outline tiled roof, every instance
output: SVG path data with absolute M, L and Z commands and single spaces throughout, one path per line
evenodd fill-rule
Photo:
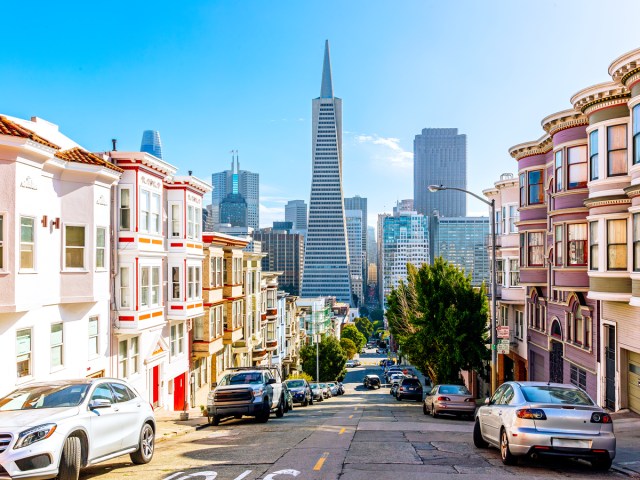
M 0 134 L 8 135 L 31 139 L 33 141 L 54 149 L 59 150 L 60 147 L 46 140 L 30 130 L 19 125 L 3 116 L 0 116 Z
M 77 147 L 68 150 L 56 152 L 55 156 L 61 159 L 68 161 L 101 166 L 111 169 L 117 172 L 123 172 L 124 170 L 110 162 L 106 161 L 94 154 Z

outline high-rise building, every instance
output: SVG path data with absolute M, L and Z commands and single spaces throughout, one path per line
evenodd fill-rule
M 247 227 L 248 219 L 248 206 L 246 200 L 238 193 L 230 193 L 224 198 L 219 207 L 220 211 L 220 224 L 228 224 L 234 227 Z
M 397 202 L 393 209 L 394 215 L 396 212 L 405 211 L 415 211 L 413 199 L 405 199 Z
M 293 295 L 299 295 L 302 278 L 304 255 L 304 237 L 302 234 L 285 232 L 281 230 L 263 229 L 253 233 L 253 239 L 262 243 L 262 252 L 268 254 L 262 258 L 262 270 L 270 272 L 283 272 L 278 280 L 280 288 Z
M 312 101 L 313 134 L 312 141 L 312 177 L 302 290 L 302 297 L 334 296 L 340 302 L 351 302 L 351 291 L 349 275 L 349 262 L 342 182 L 342 100 L 333 96 L 329 48 L 328 40 L 325 45 L 324 61 L 320 97 Z
M 148 153 L 162 160 L 162 145 L 159 132 L 154 130 L 144 130 L 141 143 L 140 151 Z
M 220 206 L 223 201 L 229 194 L 234 193 L 241 195 L 247 203 L 247 222 L 246 226 L 256 229 L 259 229 L 259 174 L 240 169 L 237 151 L 233 151 L 235 155 L 232 155 L 231 170 L 227 170 L 222 172 L 212 174 L 212 187 L 213 185 L 211 216 L 214 225 L 222 223 Z
M 375 229 L 372 225 L 367 228 L 368 232 L 366 249 L 367 247 L 367 259 L 368 265 L 372 263 L 377 265 L 377 245 Z
M 428 191 L 428 186 L 433 184 L 466 189 L 466 135 L 458 133 L 457 128 L 426 128 L 414 138 L 414 199 L 417 212 L 427 216 L 432 215 L 435 209 L 441 217 L 466 217 L 466 197 L 465 193 L 453 190 L 447 190 L 441 191 L 436 195 Z
M 441 257 L 445 260 L 464 270 L 466 275 L 470 274 L 472 278 L 472 284 L 479 287 L 484 281 L 489 289 L 489 281 L 490 281 L 488 245 L 487 239 L 490 238 L 490 223 L 488 217 L 460 217 L 452 218 L 432 216 L 428 218 L 430 223 L 430 234 L 431 258 Z
M 307 206 L 305 200 L 292 200 L 287 203 L 285 207 L 285 221 L 292 222 L 294 230 L 307 230 Z
M 358 194 L 357 196 L 344 198 L 344 202 L 345 210 L 358 210 L 362 212 L 362 250 L 366 249 L 368 238 L 367 202 L 367 198 L 360 197 Z M 368 271 L 366 255 L 362 255 L 363 282 L 366 287 Z M 352 254 L 350 258 L 353 258 Z
M 279 231 L 287 233 L 291 231 L 293 228 L 293 222 L 287 221 L 274 221 L 273 224 L 273 228 L 272 226 L 273 231 Z
M 357 300 L 353 302 L 357 306 L 365 302 L 363 295 L 365 282 L 364 281 L 364 265 L 365 253 L 363 247 L 363 237 L 362 233 L 363 227 L 363 219 L 361 210 L 350 210 L 346 209 L 345 214 L 347 229 L 349 252 L 349 266 L 352 294 Z
M 411 264 L 419 268 L 422 264 L 430 262 L 429 251 L 429 239 L 428 218 L 414 211 L 401 211 L 393 215 L 383 214 L 378 215 L 379 249 L 378 286 L 381 303 L 385 308 L 387 297 L 392 289 L 398 286 L 400 280 L 407 281 L 407 264 Z

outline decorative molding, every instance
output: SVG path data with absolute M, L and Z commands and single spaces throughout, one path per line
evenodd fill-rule
M 547 134 L 538 141 L 517 145 L 508 150 L 513 159 L 519 160 L 526 157 L 544 154 L 553 149 L 552 137 Z
M 38 186 L 37 185 L 30 176 L 28 176 L 21 182 L 20 186 L 23 188 L 26 188 L 34 190 L 38 190 Z
M 617 95 L 601 100 L 596 100 L 587 104 L 583 107 L 583 111 L 586 115 L 590 115 L 595 112 L 603 109 L 627 104 L 628 100 L 631 96 L 629 92 L 624 94 Z
M 630 96 L 629 92 L 626 88 L 612 81 L 590 86 L 580 91 L 573 96 L 570 101 L 573 105 L 575 110 L 580 111 L 586 115 L 589 115 L 595 111 L 604 108 L 614 106 L 620 104 L 626 104 L 627 100 Z
M 637 185 L 632 185 L 623 189 L 623 191 L 627 194 L 629 198 L 640 196 L 640 184 L 635 184 Z
M 597 207 L 617 205 L 630 205 L 631 203 L 630 198 L 610 197 L 603 197 L 599 198 L 589 198 L 584 201 L 584 205 L 589 208 L 593 208 Z
M 563 130 L 575 127 L 588 125 L 589 121 L 588 117 L 574 110 L 567 110 L 549 116 L 542 120 L 541 124 L 543 129 L 551 136 Z
M 109 201 L 108 203 L 102 194 L 97 200 L 96 203 L 98 205 L 104 206 L 108 206 L 109 205 Z

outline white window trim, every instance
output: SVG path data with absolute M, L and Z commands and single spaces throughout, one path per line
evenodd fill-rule
M 179 357 L 185 354 L 185 337 L 187 337 L 186 332 L 186 327 L 184 321 L 180 321 L 171 324 L 170 329 L 170 336 L 169 340 L 170 342 L 169 349 L 170 357 L 175 358 Z M 182 326 L 182 336 L 180 336 L 180 326 Z M 173 346 L 176 345 L 175 352 Z
M 50 325 L 50 340 L 49 344 L 50 362 L 50 371 L 55 372 L 64 369 L 65 362 L 64 341 L 64 322 L 57 322 Z M 53 327 L 60 324 L 61 328 L 61 342 L 54 344 L 51 337 Z M 60 364 L 54 366 L 51 362 L 51 354 L 54 348 L 58 347 L 60 348 Z
M 170 265 L 170 273 L 171 277 L 169 281 L 170 283 L 170 297 L 171 301 L 181 301 L 184 297 L 183 293 L 184 291 L 184 286 L 182 281 L 183 279 L 183 273 L 182 269 L 180 265 Z M 173 272 L 174 268 L 178 270 L 178 279 L 177 283 L 179 287 L 178 295 L 176 298 L 174 295 L 174 285 L 175 283 L 173 277 Z
M 182 209 L 182 202 L 169 202 L 168 208 L 169 218 L 168 226 L 169 230 L 168 234 L 169 238 L 183 238 L 183 232 Z M 177 207 L 178 215 L 177 223 L 178 225 L 177 229 L 178 231 L 174 233 L 174 222 L 177 220 L 174 216 L 174 207 Z
M 89 237 L 88 232 L 87 224 L 75 223 L 64 223 L 62 227 L 62 246 L 63 250 L 62 255 L 63 272 L 88 272 L 87 263 L 87 246 Z M 84 230 L 84 244 L 82 248 L 83 260 L 83 267 L 67 267 L 66 262 L 66 248 L 80 248 L 78 247 L 68 247 L 66 243 L 66 227 L 82 227 Z
M 88 331 L 87 330 L 88 336 L 88 341 L 87 345 L 88 351 L 88 359 L 90 360 L 98 358 L 100 355 L 100 317 L 97 315 L 89 316 L 87 325 Z M 90 326 L 93 319 L 95 319 L 96 327 L 96 331 L 95 335 L 91 335 Z M 93 338 L 95 338 L 96 352 L 91 352 L 89 346 Z
M 108 252 L 108 246 L 109 242 L 107 237 L 109 230 L 107 226 L 97 225 L 95 231 L 95 242 L 94 240 L 95 248 L 95 271 L 104 271 L 108 270 L 109 261 L 107 256 Z M 104 236 L 104 240 L 105 244 L 104 247 L 98 247 L 98 230 L 103 228 L 105 232 Z M 103 260 L 105 266 L 99 267 L 97 263 L 98 253 L 98 248 L 102 248 L 104 251 Z
M 34 364 L 33 357 L 34 348 L 33 327 L 28 327 L 26 328 L 21 328 L 16 330 L 15 335 L 15 346 L 16 348 L 14 358 L 16 370 L 16 374 L 17 382 L 20 383 L 31 380 L 33 377 L 34 372 L 33 371 Z M 18 376 L 17 372 L 18 356 L 17 343 L 18 333 L 24 331 L 29 331 L 29 343 L 30 345 L 28 353 L 29 357 L 29 374 L 24 376 Z
M 25 215 L 18 215 L 17 233 L 16 231 L 17 238 L 18 252 L 17 250 L 18 260 L 17 258 L 18 264 L 19 272 L 32 273 L 37 272 L 37 244 L 38 238 L 36 224 L 37 226 L 36 218 L 35 216 Z M 23 242 L 26 244 L 32 243 L 33 247 L 33 267 L 22 267 L 21 262 L 21 247 L 23 243 L 21 238 L 22 218 L 28 218 L 33 220 L 33 242 Z
M 150 229 L 151 221 L 151 202 L 152 192 L 149 190 L 140 188 L 139 208 L 138 213 L 139 217 L 138 226 L 140 232 L 147 233 L 151 233 Z M 147 210 L 143 210 L 145 195 L 147 198 L 147 204 L 146 206 Z M 144 219 L 143 212 L 146 213 L 146 224 L 143 224 Z
M 134 210 L 134 199 L 132 193 L 133 189 L 131 185 L 120 185 L 118 189 L 118 212 L 117 223 L 119 231 L 133 231 L 135 230 L 132 225 L 133 221 L 133 217 L 132 213 Z M 122 191 L 126 189 L 129 193 L 129 205 L 128 209 L 129 215 L 129 228 L 123 228 L 121 220 L 122 216 Z
M 118 309 L 133 309 L 132 296 L 132 286 L 133 284 L 131 276 L 132 276 L 132 269 L 130 265 L 120 265 L 118 275 L 119 276 L 118 283 Z M 127 300 L 128 305 L 123 305 L 123 300 L 122 291 L 125 287 L 128 291 Z M 122 275 L 124 269 L 126 272 L 126 277 L 128 281 L 127 286 L 123 287 L 122 283 L 123 273 Z
M 161 216 L 162 210 L 162 195 L 155 192 L 150 192 L 149 219 L 149 226 L 150 224 L 149 232 L 156 235 L 160 235 L 162 232 L 162 220 Z
M 118 347 L 117 351 L 118 359 L 117 371 L 120 378 L 124 377 L 125 379 L 140 375 L 140 336 L 135 336 L 133 337 L 123 338 L 118 341 Z M 132 356 L 132 340 L 137 337 L 138 352 L 136 356 Z M 120 344 L 124 342 L 126 344 L 126 356 L 122 357 L 120 350 Z M 126 366 L 126 376 L 121 371 L 121 365 L 123 359 Z M 131 366 L 135 366 L 135 372 L 134 370 Z

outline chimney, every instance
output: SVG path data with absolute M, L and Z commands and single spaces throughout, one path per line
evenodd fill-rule
M 113 138 L 111 141 L 112 143 L 112 151 L 117 151 L 117 139 Z
M 189 170 L 188 173 L 189 176 L 192 176 L 192 170 Z

